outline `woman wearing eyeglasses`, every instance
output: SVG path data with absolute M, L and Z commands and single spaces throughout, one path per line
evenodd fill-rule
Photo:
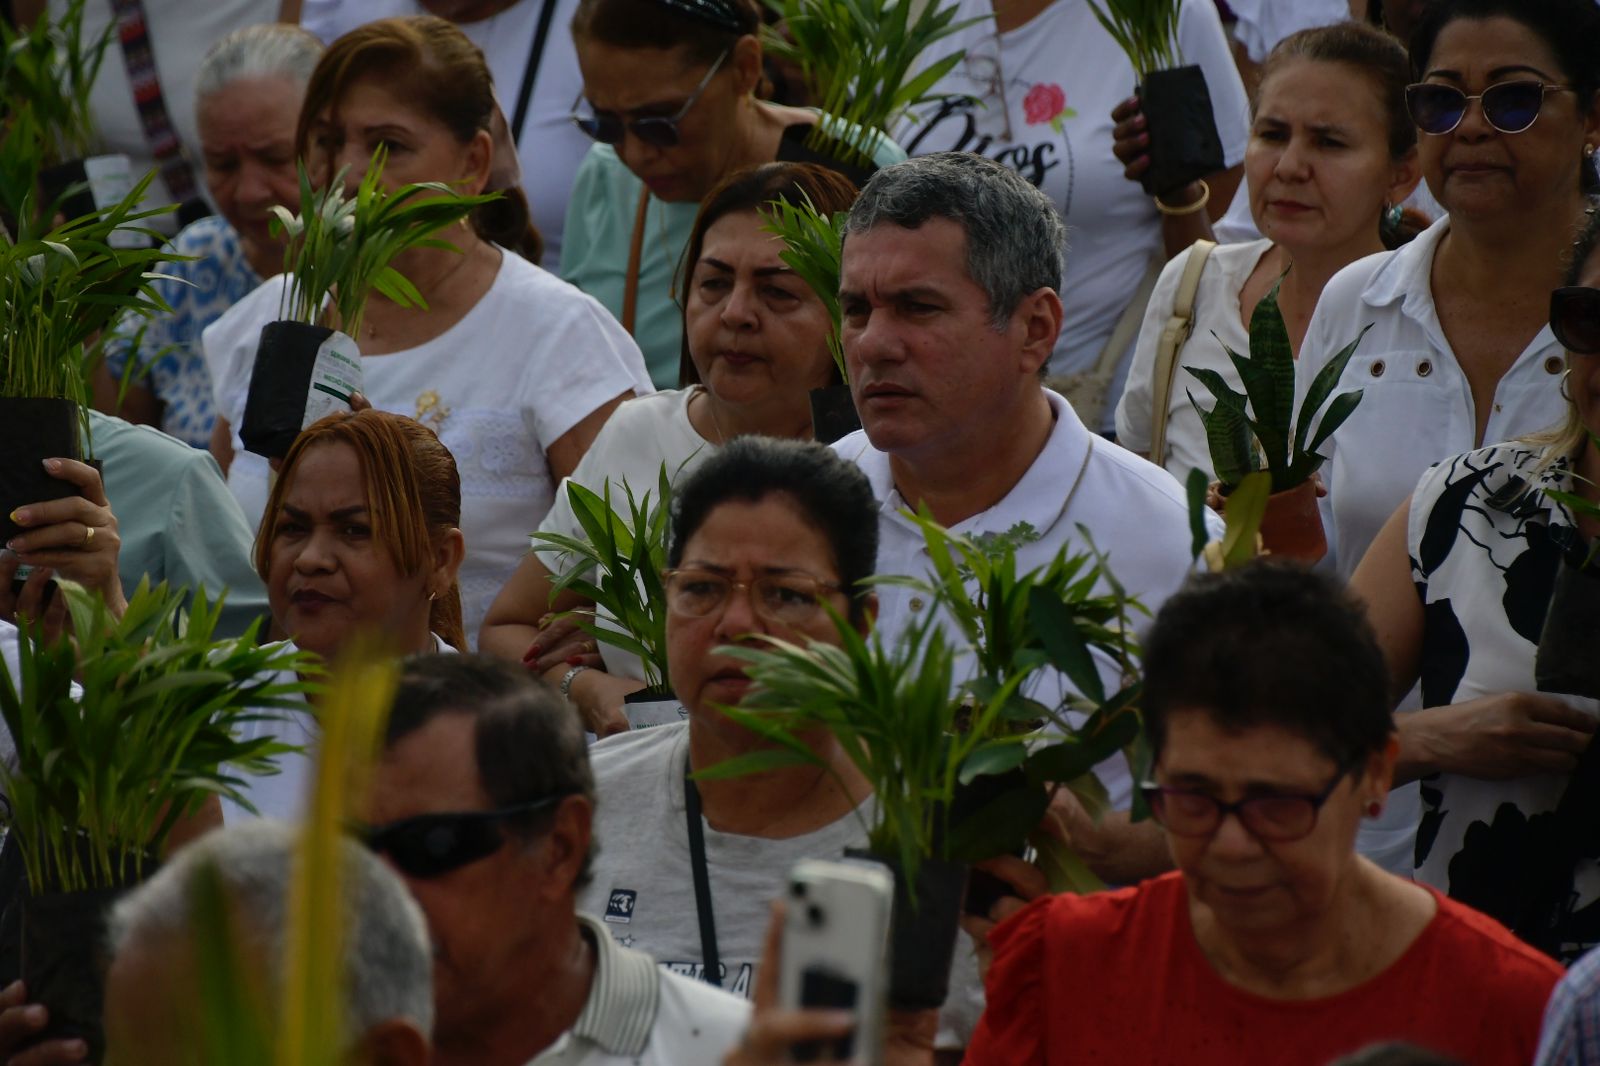
M 1567 963 L 1600 941 L 1600 852 L 1588 839 L 1590 821 L 1575 823 L 1558 810 L 1583 752 L 1592 742 L 1600 707 L 1596 700 L 1537 691 L 1534 659 L 1563 551 L 1582 559 L 1600 524 L 1545 494 L 1549 489 L 1600 500 L 1600 455 L 1589 436 L 1600 432 L 1600 215 L 1588 220 L 1567 278 L 1550 302 L 1550 327 L 1567 353 L 1560 383 L 1566 411 L 1558 429 L 1447 459 L 1431 469 L 1383 528 L 1351 581 L 1368 603 L 1388 660 L 1396 694 L 1421 681 L 1422 711 L 1400 717 L 1400 777 L 1421 777 L 1423 817 L 1414 859 L 1416 877 L 1497 918 Z
M 826 306 L 781 259 L 784 243 L 765 231 L 762 213 L 775 200 L 797 205 L 807 200 L 825 214 L 849 210 L 857 189 L 841 175 L 812 163 L 772 163 L 735 173 L 715 187 L 702 204 L 689 238 L 682 292 L 684 387 L 626 401 L 607 423 L 569 480 L 601 495 L 609 484 L 614 508 L 625 512 L 630 489 L 638 500 L 654 496 L 663 470 L 671 481 L 687 475 L 725 443 L 741 435 L 806 438 L 812 433 L 809 391 L 838 380 L 828 343 L 832 325 Z M 561 612 L 593 606 L 569 589 L 552 602 L 554 578 L 569 568 L 559 551 L 530 552 L 489 609 L 480 638 L 482 651 L 523 662 L 568 696 L 583 715 L 588 729 L 601 737 L 629 728 L 623 709 L 624 696 L 644 687 L 639 660 L 606 647 L 603 658 Z M 539 531 L 587 539 L 562 483 Z
M 824 603 L 866 631 L 874 604 L 859 582 L 875 570 L 878 506 L 866 479 L 855 466 L 819 444 L 748 437 L 734 440 L 682 482 L 674 502 L 667 578 L 667 636 L 672 684 L 689 720 L 605 739 L 590 749 L 599 798 L 593 835 L 603 843 L 578 909 L 609 919 L 612 935 L 649 953 L 672 971 L 700 976 L 748 998 L 767 923 L 768 901 L 777 896 L 793 863 L 802 858 L 832 858 L 865 839 L 856 808 L 870 799 L 869 787 L 830 736 L 816 735 L 810 742 L 830 767 L 786 767 L 732 779 L 690 783 L 688 773 L 769 748 L 759 737 L 720 714 L 718 706 L 739 704 L 751 684 L 738 661 L 716 653 L 719 647 L 766 639 L 837 641 Z
M 612 410 L 626 398 L 652 390 L 636 347 L 601 305 L 519 255 L 533 238 L 520 190 L 503 187 L 504 199 L 482 207 L 463 225 L 438 234 L 456 248 L 420 247 L 405 252 L 394 264 L 426 298 L 425 310 L 405 308 L 372 293 L 357 342 L 362 353 L 363 393 L 377 408 L 416 418 L 435 431 L 460 463 L 464 528 L 472 548 L 461 569 L 462 597 L 468 633 L 475 633 L 491 599 L 513 572 L 526 549 L 526 533 L 548 510 L 559 480 L 572 472 Z M 358 183 L 376 149 L 386 147 L 385 185 L 438 180 L 471 194 L 493 187 L 495 94 L 482 53 L 453 25 L 438 17 L 380 19 L 354 30 L 330 44 L 310 79 L 296 137 L 313 178 L 329 181 L 344 167 L 348 186 Z M 204 346 L 222 421 L 212 445 L 251 521 L 259 518 L 271 483 L 266 458 L 243 452 L 236 430 L 243 419 L 261 327 L 278 316 L 287 278 L 264 283 L 204 332 Z
M 762 79 L 759 8 L 755 0 L 581 0 L 571 25 L 584 82 L 583 94 L 574 106 L 574 121 L 598 141 L 578 171 L 565 219 L 562 276 L 608 307 L 639 343 L 657 388 L 679 385 L 682 320 L 674 301 L 675 275 L 701 200 L 718 182 L 739 169 L 773 161 L 815 162 L 838 169 L 849 166 L 830 154 L 807 147 L 807 137 L 820 122 L 825 133 L 848 139 L 859 136 L 860 128 L 812 110 L 782 106 L 758 98 Z M 900 161 L 905 153 L 881 134 L 870 153 L 876 167 Z M 860 179 L 860 168 L 845 170 Z
M 1143 712 L 1155 763 L 1145 794 L 1167 837 L 1178 871 L 1130 888 L 1096 894 L 1001 900 L 993 913 L 1000 925 L 968 920 L 969 931 L 988 935 L 987 1006 L 965 1060 L 971 1066 L 1140 1063 L 1167 1066 L 1320 1066 L 1372 1044 L 1400 1040 L 1480 1066 L 1523 1066 L 1532 1060 L 1546 998 L 1562 971 L 1488 918 L 1433 891 L 1381 870 L 1353 850 L 1358 824 L 1383 806 L 1396 756 L 1383 656 L 1359 605 L 1329 578 L 1292 565 L 1265 563 L 1198 578 L 1164 604 L 1146 640 Z M 1018 860 L 991 866 L 1036 897 L 1042 876 Z
M 1403 249 L 1357 261 L 1332 277 L 1320 296 L 1296 365 L 1296 407 L 1324 366 L 1369 326 L 1334 393 L 1363 392 L 1358 409 L 1321 449 L 1327 495 L 1320 503 L 1329 546 L 1328 566 L 1349 577 L 1384 523 L 1430 465 L 1452 455 L 1541 430 L 1559 420 L 1565 407 L 1558 390 L 1565 360 L 1547 325 L 1548 294 L 1559 282 L 1568 249 L 1597 182 L 1593 152 L 1600 139 L 1600 54 L 1589 43 L 1600 38 L 1600 8 L 1591 0 L 1447 0 L 1430 8 L 1413 37 L 1407 106 L 1419 132 L 1419 159 L 1425 181 L 1446 214 Z M 1411 869 L 1420 802 L 1412 785 L 1399 790 L 1384 820 L 1364 834 L 1363 851 L 1397 873 Z M 1414 694 L 1398 705 L 1403 712 L 1416 709 Z
M 399 655 L 465 649 L 458 572 L 466 549 L 461 529 L 461 483 L 454 458 L 430 429 L 409 418 L 376 410 L 330 415 L 304 430 L 287 453 L 271 493 L 256 544 L 255 564 L 267 590 L 274 628 L 301 649 L 333 664 L 354 637 L 377 637 Z M 293 820 L 303 808 L 311 764 L 303 754 L 280 759 L 281 774 L 252 779 L 246 794 L 261 815 Z M 272 718 L 252 726 L 292 744 L 314 747 L 317 729 L 309 714 L 288 721 Z M 250 816 L 249 811 L 224 803 L 228 819 Z

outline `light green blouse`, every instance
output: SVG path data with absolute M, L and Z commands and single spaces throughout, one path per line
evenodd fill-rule
M 613 147 L 596 143 L 586 156 L 576 175 L 565 218 L 561 267 L 564 278 L 599 301 L 621 320 L 628 258 L 642 183 L 618 158 Z M 657 388 L 678 388 L 682 346 L 682 313 L 677 301 L 677 273 L 699 206 L 694 202 L 670 203 L 649 197 L 640 269 L 634 336 L 644 355 L 649 372 Z M 881 168 L 906 159 L 905 151 L 886 137 L 879 137 L 872 155 L 874 164 Z M 820 119 L 825 130 L 849 141 L 859 128 L 824 115 Z M 783 159 L 787 140 L 780 146 L 779 159 Z

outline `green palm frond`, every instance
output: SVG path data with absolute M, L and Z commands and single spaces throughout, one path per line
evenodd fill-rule
M 315 325 L 329 307 L 337 326 L 352 338 L 358 335 L 367 300 L 374 290 L 405 308 L 426 309 L 425 301 L 412 283 L 391 266 L 394 258 L 414 246 L 459 250 L 436 235 L 447 226 L 463 221 L 479 206 L 500 197 L 498 192 L 466 197 L 437 182 L 406 184 L 390 192 L 380 183 L 388 152 L 380 145 L 353 196 L 345 194 L 345 169 L 324 186 L 315 190 L 303 161 L 299 169 L 300 202 L 298 215 L 282 204 L 273 208 L 272 233 L 286 239 L 284 269 L 291 279 L 284 291 L 279 317 Z
M 1153 72 L 1178 66 L 1182 57 L 1177 34 L 1181 0 L 1087 0 L 1096 18 L 1128 57 L 1138 77 L 1142 80 Z

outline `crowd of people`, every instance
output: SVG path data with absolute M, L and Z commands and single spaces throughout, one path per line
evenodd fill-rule
M 806 755 L 727 779 L 697 774 L 773 746 L 731 715 L 754 684 L 729 649 L 872 634 L 892 648 L 938 609 L 908 583 L 933 566 L 918 513 L 978 543 L 1011 543 L 1019 571 L 1092 546 L 1136 612 L 1148 771 L 1103 762 L 1104 811 L 1057 791 L 1044 824 L 1109 890 L 1052 894 L 1032 851 L 979 864 L 1003 892 L 968 915 L 942 1007 L 890 1013 L 884 1047 L 857 1051 L 883 1063 L 1600 1064 L 1600 833 L 1584 808 L 1600 695 L 1541 690 L 1537 661 L 1560 570 L 1594 568 L 1600 513 L 1600 6 L 1592 0 L 1173 2 L 1177 51 L 1204 74 L 1222 167 L 1150 196 L 1151 133 L 1132 67 L 1086 0 L 956 0 L 955 31 L 918 60 L 927 95 L 886 131 L 820 111 L 765 46 L 783 29 L 753 0 L 316 0 L 208 5 L 143 0 L 180 160 L 143 142 L 120 55 L 95 89 L 107 143 L 158 167 L 157 198 L 189 204 L 158 289 L 171 309 L 108 342 L 84 428 L 98 462 L 46 461 L 75 494 L 18 508 L 0 565 L 0 651 L 14 660 L 18 617 L 68 627 L 53 579 L 78 581 L 118 613 L 143 578 L 228 596 L 218 635 L 260 632 L 330 662 L 375 630 L 405 659 L 381 754 L 347 845 L 346 1009 L 352 1062 L 457 1065 L 800 1062 L 857 1020 L 778 1004 L 780 900 L 794 864 L 865 846 L 874 786 L 833 734 L 817 728 L 795 742 Z M 300 180 L 357 182 L 381 147 L 386 186 L 428 181 L 495 196 L 447 235 L 395 259 L 422 306 L 373 295 L 360 324 L 361 393 L 269 459 L 241 438 L 260 335 L 292 283 L 269 208 L 299 203 Z M 315 693 L 302 709 L 248 724 L 289 752 L 113 910 L 105 1028 L 117 1062 L 180 1062 L 198 989 L 189 957 L 211 868 L 243 911 L 261 968 L 282 969 L 294 823 L 305 815 L 320 731 Z M 1193 469 L 1219 480 L 1196 383 L 1243 385 L 1253 319 L 1280 314 L 1294 370 L 1274 385 L 1285 411 L 1345 410 L 1343 425 L 1312 444 L 1327 553 L 1315 566 L 1266 559 L 1212 574 L 1195 554 L 1225 528 L 1183 485 Z M 605 640 L 609 620 L 551 539 L 591 535 L 570 488 L 645 501 L 670 483 L 661 587 L 667 693 L 651 690 L 657 667 Z M 842 217 L 836 321 L 769 227 L 772 203 Z M 82 1040 L 36 1040 L 49 1014 L 19 981 L 0 991 L 0 1060 L 25 1066 L 86 1061 Z M 847 387 L 859 429 L 820 441 L 813 399 Z M 1052 708 L 1083 694 L 1082 677 L 1046 668 L 1028 696 Z M 1088 666 L 1115 692 L 1125 665 L 1097 647 Z M 67 0 L 14 0 L 8 18 L 61 11 Z M 650 695 L 675 699 L 665 725 L 637 716 Z

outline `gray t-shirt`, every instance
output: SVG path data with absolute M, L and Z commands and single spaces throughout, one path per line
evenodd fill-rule
M 668 971 L 700 978 L 703 960 L 685 816 L 683 779 L 688 753 L 687 722 L 612 736 L 590 747 L 590 755 L 599 798 L 593 833 L 598 846 L 593 879 L 578 901 L 580 910 L 601 919 L 617 943 L 648 952 Z M 846 848 L 865 847 L 870 798 L 860 809 L 815 832 L 782 840 L 721 833 L 705 826 L 704 834 L 723 988 L 747 998 L 753 994 L 753 969 L 760 958 L 772 900 L 780 896 L 792 867 L 799 859 L 840 859 Z

